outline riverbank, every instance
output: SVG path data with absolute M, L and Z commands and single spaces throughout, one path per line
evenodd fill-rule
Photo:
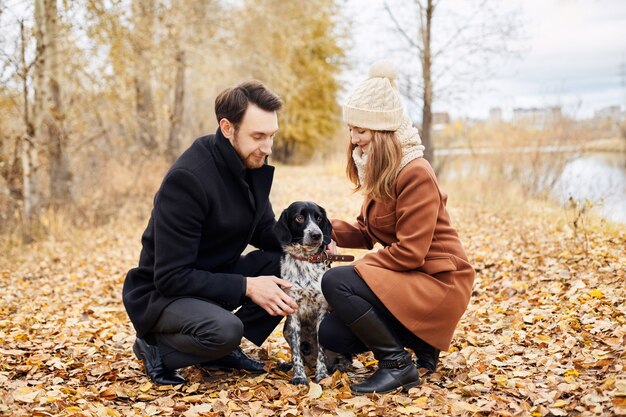
M 584 150 L 592 152 L 605 152 L 626 153 L 626 139 L 622 138 L 603 138 L 590 141 L 584 145 Z
M 577 143 L 565 143 L 558 141 L 551 141 L 555 144 L 539 144 L 535 146 L 508 146 L 486 145 L 467 147 L 468 146 L 445 147 L 435 149 L 435 156 L 473 155 L 509 154 L 547 152 L 549 153 L 588 152 L 602 152 L 622 154 L 626 154 L 626 139 L 617 138 L 603 138 Z

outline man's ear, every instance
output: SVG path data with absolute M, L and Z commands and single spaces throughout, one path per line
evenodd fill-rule
M 328 218 L 325 210 L 321 207 L 320 207 L 323 217 L 323 223 L 322 228 L 323 238 L 324 244 L 328 245 L 331 242 L 332 226 Z
M 287 209 L 284 209 L 279 219 L 274 226 L 274 232 L 280 243 L 283 245 L 291 243 L 292 237 L 291 233 L 288 226 L 288 220 Z
M 224 136 L 232 142 L 234 135 L 235 128 L 233 124 L 227 119 L 226 118 L 222 118 L 219 122 L 219 126 L 221 131 Z

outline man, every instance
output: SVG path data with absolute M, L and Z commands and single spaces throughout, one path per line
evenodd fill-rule
M 274 168 L 266 164 L 267 157 L 271 155 L 274 135 L 278 129 L 277 112 L 282 106 L 281 100 L 258 81 L 249 81 L 224 91 L 216 97 L 215 110 L 219 126 L 216 134 L 199 138 L 177 160 L 166 175 L 155 197 L 151 217 L 142 238 L 142 249 L 138 267 L 128 271 L 123 290 L 124 305 L 137 333 L 133 351 L 143 361 L 147 375 L 157 384 L 180 384 L 186 381 L 176 370 L 191 365 L 215 368 L 244 369 L 253 372 L 263 372 L 263 363 L 247 357 L 239 347 L 242 336 L 260 346 L 284 316 L 294 312 L 298 305 L 280 288 L 291 287 L 289 283 L 280 279 L 280 245 L 273 232 L 275 217 L 269 200 Z M 259 249 L 244 256 L 241 254 L 249 243 Z

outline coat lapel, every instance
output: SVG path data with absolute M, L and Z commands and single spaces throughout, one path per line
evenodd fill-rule
M 250 170 L 250 177 L 252 192 L 256 206 L 253 223 L 256 226 L 265 209 L 269 196 L 272 184 L 274 171 L 274 167 L 269 165 L 263 165 L 261 168 Z

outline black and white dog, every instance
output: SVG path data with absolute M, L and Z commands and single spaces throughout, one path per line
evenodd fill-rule
M 318 328 L 327 311 L 328 305 L 321 291 L 322 276 L 333 260 L 350 261 L 354 258 L 350 256 L 328 255 L 325 251 L 326 245 L 330 244 L 332 227 L 324 209 L 315 203 L 298 201 L 293 203 L 283 211 L 275 227 L 275 232 L 285 252 L 281 262 L 281 278 L 293 284 L 291 288 L 285 290 L 299 306 L 298 310 L 287 317 L 283 333 L 291 349 L 294 374 L 292 382 L 296 385 L 307 383 L 304 364 L 311 367 L 315 364 L 316 373 L 315 378 L 317 382 L 328 376 L 329 371 L 336 369 L 344 370 L 351 360 L 346 356 L 324 350 L 318 341 Z

